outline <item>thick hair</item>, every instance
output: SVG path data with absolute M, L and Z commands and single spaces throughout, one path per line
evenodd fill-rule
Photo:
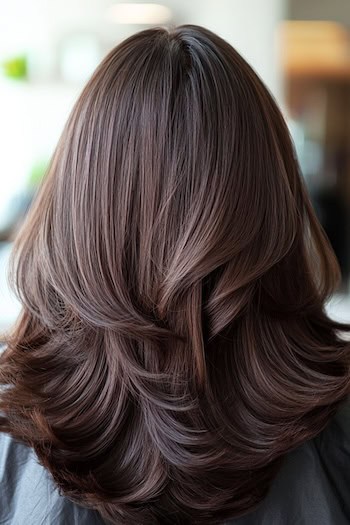
M 335 256 L 313 212 L 300 172 L 286 124 L 272 97 L 252 69 L 228 43 L 204 28 L 187 24 L 170 30 L 155 28 L 139 32 L 116 47 L 99 66 L 74 107 L 27 222 L 19 233 L 13 255 L 14 282 L 24 308 L 1 358 L 0 429 L 32 447 L 64 495 L 81 504 L 98 510 L 106 521 L 120 524 L 213 524 L 251 511 L 263 499 L 286 453 L 320 432 L 350 391 L 349 346 L 341 332 L 350 331 L 350 326 L 329 319 L 324 304 L 337 286 L 339 271 Z

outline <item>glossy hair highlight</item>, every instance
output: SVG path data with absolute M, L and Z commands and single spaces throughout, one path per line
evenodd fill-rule
M 249 512 L 262 500 L 286 453 L 320 432 L 349 392 L 349 345 L 342 336 L 350 327 L 329 319 L 324 305 L 337 286 L 339 271 L 337 261 L 310 205 L 286 125 L 268 90 L 242 57 L 226 42 L 205 28 L 187 24 L 170 30 L 155 27 L 135 34 L 113 49 L 100 65 L 78 99 L 59 142 L 48 173 L 27 220 L 17 238 L 13 256 L 13 279 L 24 308 L 0 361 L 0 429 L 34 448 L 41 463 L 49 470 L 62 493 L 78 503 L 98 510 L 106 521 L 118 524 L 213 524 Z

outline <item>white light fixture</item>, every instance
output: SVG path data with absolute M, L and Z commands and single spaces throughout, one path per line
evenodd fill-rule
M 164 5 L 152 3 L 120 3 L 110 6 L 107 11 L 107 16 L 109 20 L 119 24 L 162 24 L 170 21 L 172 14 L 171 10 Z

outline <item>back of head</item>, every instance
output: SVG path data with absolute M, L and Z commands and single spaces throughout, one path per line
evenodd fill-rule
M 65 495 L 84 505 L 94 507 L 111 523 L 156 524 L 214 523 L 249 511 L 263 498 L 284 454 L 319 433 L 349 391 L 349 347 L 338 333 L 349 328 L 328 319 L 323 305 L 337 284 L 338 269 L 335 257 L 311 209 L 285 123 L 273 99 L 255 73 L 228 43 L 202 27 L 187 25 L 169 31 L 156 28 L 140 32 L 121 43 L 102 62 L 75 105 L 52 160 L 51 167 L 16 244 L 13 257 L 14 281 L 24 307 L 1 363 L 0 428 L 33 447 L 44 466 L 48 468 Z

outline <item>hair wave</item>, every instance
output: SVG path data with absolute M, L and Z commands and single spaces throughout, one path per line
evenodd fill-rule
M 26 222 L 18 236 L 13 254 L 13 282 L 24 308 L 0 358 L 0 429 L 32 447 L 65 496 L 83 505 L 97 509 L 107 522 L 131 524 L 216 523 L 251 511 L 265 495 L 286 453 L 321 431 L 349 392 L 349 345 L 342 336 L 350 327 L 329 319 L 324 305 L 338 284 L 339 270 L 335 256 L 314 214 L 305 189 L 286 124 L 273 99 L 253 70 L 228 43 L 204 28 L 187 25 L 168 30 L 156 28 L 137 33 L 113 49 L 98 68 L 75 105 L 56 150 L 47 175 Z

